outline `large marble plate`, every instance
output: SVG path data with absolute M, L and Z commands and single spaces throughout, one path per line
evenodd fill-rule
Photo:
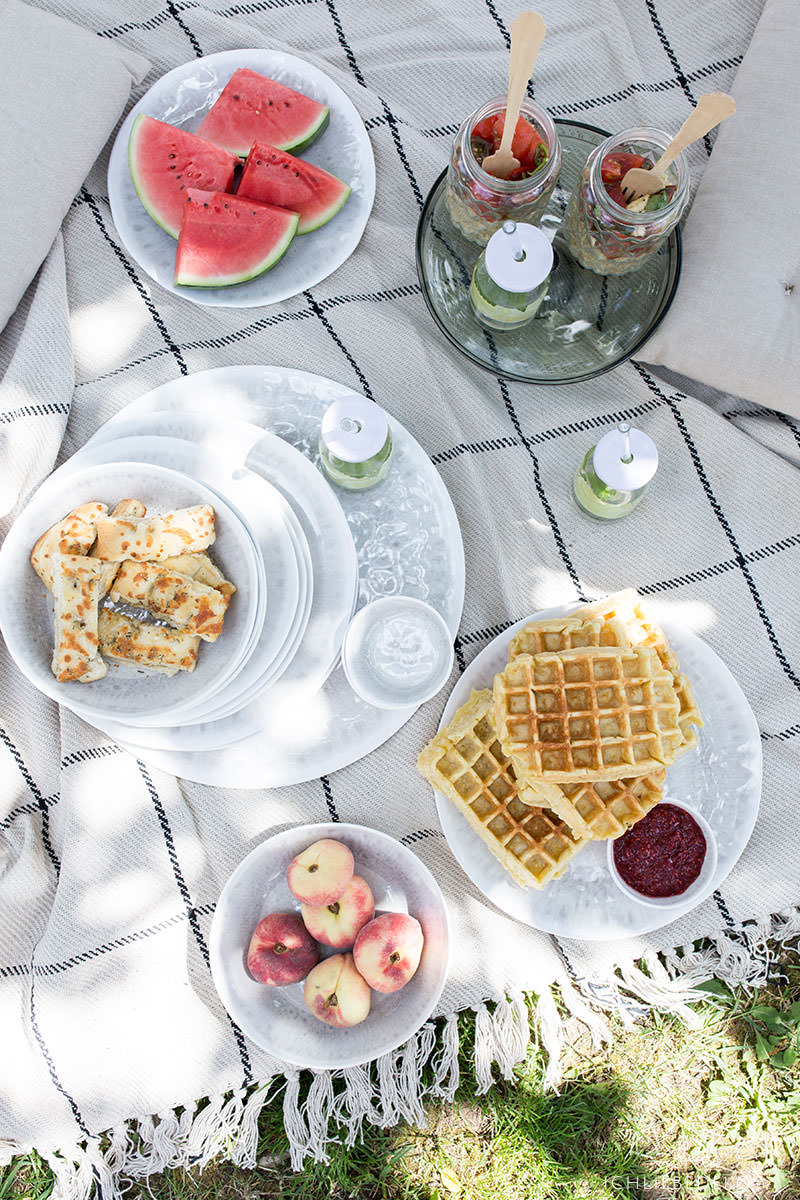
M 331 489 L 318 468 L 318 440 L 321 417 L 328 405 L 352 389 L 315 374 L 274 366 L 223 367 L 172 381 L 133 402 L 107 425 L 141 420 L 144 426 L 153 414 L 159 414 L 159 429 L 175 434 L 183 417 L 193 414 L 200 420 L 192 436 L 200 436 L 205 418 L 227 426 L 229 442 L 244 451 L 244 465 L 270 481 L 292 503 L 304 529 L 312 555 L 315 601 L 305 638 L 286 675 L 246 709 L 253 731 L 234 743 L 212 750 L 215 723 L 193 727 L 203 740 L 182 749 L 186 731 L 148 730 L 145 745 L 138 734 L 116 739 L 137 756 L 182 778 L 221 786 L 248 788 L 278 786 L 316 778 L 354 762 L 383 743 L 407 721 L 416 709 L 379 710 L 356 697 L 338 666 L 313 694 L 291 688 L 291 676 L 310 638 L 336 636 L 338 649 L 351 610 L 380 596 L 406 594 L 428 601 L 443 615 L 454 638 L 461 618 L 465 581 L 463 544 L 455 512 L 444 483 L 422 448 L 398 421 L 390 419 L 394 445 L 392 469 L 382 483 L 360 494 Z M 342 568 L 342 537 L 330 540 L 341 521 L 358 571 L 351 582 L 350 609 L 344 622 L 314 621 L 317 597 Z M 223 445 L 217 427 L 211 427 L 207 443 Z M 172 413 L 179 424 L 160 424 L 165 413 Z M 239 421 L 249 426 L 237 443 Z
M 752 833 L 759 806 L 761 783 L 761 743 L 756 719 L 739 686 L 727 667 L 706 643 L 682 627 L 664 621 L 662 626 L 693 686 L 705 723 L 698 733 L 698 747 L 685 753 L 668 771 L 664 798 L 677 800 L 706 818 L 717 837 L 718 864 L 705 889 L 688 901 L 665 909 L 649 906 L 623 894 L 612 879 L 607 866 L 605 841 L 588 844 L 572 861 L 562 877 L 541 890 L 520 888 L 511 878 L 448 799 L 436 792 L 438 813 L 448 844 L 468 876 L 496 906 L 522 922 L 560 937 L 588 940 L 611 940 L 645 933 L 669 923 L 697 906 L 718 888 L 740 857 Z M 452 690 L 439 725 L 445 726 L 474 689 L 491 687 L 494 675 L 506 665 L 508 644 L 516 631 L 535 618 L 563 615 L 569 609 L 562 607 L 523 618 L 492 641 L 471 663 Z

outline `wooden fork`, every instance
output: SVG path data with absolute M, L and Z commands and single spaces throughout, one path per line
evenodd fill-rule
M 528 11 L 519 14 L 510 25 L 511 44 L 508 75 L 508 93 L 503 132 L 498 149 L 481 162 L 482 169 L 497 178 L 506 179 L 521 165 L 510 150 L 523 97 L 547 29 L 539 13 Z
M 714 92 L 701 96 L 694 111 L 689 116 L 657 162 L 650 168 L 629 168 L 621 182 L 621 190 L 626 203 L 638 196 L 649 195 L 662 190 L 665 186 L 663 172 L 683 149 L 703 136 L 735 112 L 735 103 L 732 97 L 724 93 Z

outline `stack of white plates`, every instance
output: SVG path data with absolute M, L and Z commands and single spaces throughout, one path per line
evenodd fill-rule
M 17 665 L 37 687 L 115 738 L 145 747 L 217 749 L 245 738 L 266 704 L 278 713 L 289 695 L 293 701 L 318 691 L 337 662 L 343 635 L 356 602 L 357 556 L 344 516 L 320 474 L 300 452 L 258 427 L 197 412 L 155 414 L 128 427 L 124 421 L 110 422 L 82 450 L 49 477 L 20 515 L 0 552 L 0 626 Z M 125 496 L 144 500 L 149 510 L 162 511 L 197 503 L 211 503 L 217 515 L 217 539 L 210 551 L 219 568 L 236 586 L 219 640 L 201 646 L 195 671 L 169 676 L 111 665 L 107 676 L 90 684 L 58 683 L 50 671 L 53 640 L 52 600 L 28 561 L 37 538 L 78 505 L 94 499 L 112 505 Z M 287 485 L 283 492 L 262 474 L 242 464 L 254 450 Z

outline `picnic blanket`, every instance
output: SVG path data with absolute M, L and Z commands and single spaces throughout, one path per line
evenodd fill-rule
M 764 753 L 764 791 L 754 835 L 725 885 L 690 915 L 651 934 L 619 943 L 564 942 L 516 922 L 489 903 L 460 868 L 440 830 L 432 791 L 416 773 L 415 757 L 437 726 L 449 688 L 424 706 L 381 748 L 345 769 L 294 787 L 248 791 L 189 784 L 141 762 L 30 687 L 1 646 L 0 797 L 0 1162 L 35 1148 L 56 1171 L 60 1196 L 119 1195 L 125 1178 L 227 1154 L 243 1166 L 255 1163 L 257 1117 L 264 1103 L 281 1104 L 296 1169 L 342 1128 L 354 1140 L 364 1123 L 423 1122 L 426 1101 L 453 1096 L 458 1079 L 456 1014 L 473 1009 L 478 1087 L 512 1074 L 534 1034 L 550 1052 L 550 1082 L 557 1082 L 564 1004 L 603 1040 L 608 1009 L 633 1017 L 653 1005 L 691 1015 L 692 988 L 708 975 L 754 984 L 769 972 L 770 939 L 794 938 L 800 929 L 794 790 L 800 769 L 800 636 L 792 599 L 800 572 L 800 429 L 793 419 L 633 361 L 589 383 L 557 388 L 510 383 L 466 361 L 445 341 L 427 313 L 415 267 L 415 230 L 426 194 L 445 165 L 454 133 L 465 115 L 505 86 L 509 25 L 520 6 L 507 0 L 369 5 L 353 0 L 250 0 L 246 3 L 134 0 L 121 8 L 100 0 L 53 0 L 37 5 L 150 62 L 129 103 L 168 70 L 202 54 L 257 45 L 285 50 L 319 66 L 348 94 L 364 120 L 378 167 L 374 210 L 355 254 L 321 284 L 273 307 L 242 310 L 194 305 L 159 288 L 126 252 L 111 218 L 105 181 L 111 137 L 75 197 L 46 259 L 0 338 L 0 417 L 3 535 L 33 489 L 112 415 L 154 386 L 207 368 L 254 362 L 296 367 L 336 380 L 375 399 L 415 434 L 436 465 L 453 499 L 464 539 L 467 581 L 453 680 L 497 633 L 532 611 L 632 586 L 709 643 L 733 672 L 758 718 Z M 299 1071 L 259 1051 L 226 1015 L 210 979 L 208 937 L 216 900 L 229 873 L 256 844 L 286 825 L 331 820 L 375 825 L 412 848 L 436 875 L 449 906 L 453 950 L 449 976 L 433 1018 L 405 1046 L 368 1066 L 335 1073 Z M 701 91 L 730 89 L 760 14 L 750 0 L 708 0 L 700 23 L 692 0 L 602 0 L 580 13 L 568 0 L 547 0 L 548 33 L 535 73 L 534 95 L 554 114 L 615 129 L 642 124 L 677 130 Z M 598 435 L 625 418 L 645 429 L 659 447 L 660 468 L 645 504 L 623 521 L 602 525 L 578 513 L 569 494 L 574 469 Z M 688 152 L 694 188 L 702 176 L 713 138 Z

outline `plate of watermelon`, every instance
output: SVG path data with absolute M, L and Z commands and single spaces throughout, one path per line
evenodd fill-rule
M 320 69 L 283 51 L 259 48 L 221 52 L 191 61 L 161 77 L 130 111 L 119 131 L 110 156 L 108 179 L 111 214 L 125 248 L 141 267 L 166 289 L 200 304 L 246 308 L 277 303 L 319 283 L 346 261 L 358 244 L 371 211 L 375 190 L 375 161 L 363 121 L 347 95 Z

